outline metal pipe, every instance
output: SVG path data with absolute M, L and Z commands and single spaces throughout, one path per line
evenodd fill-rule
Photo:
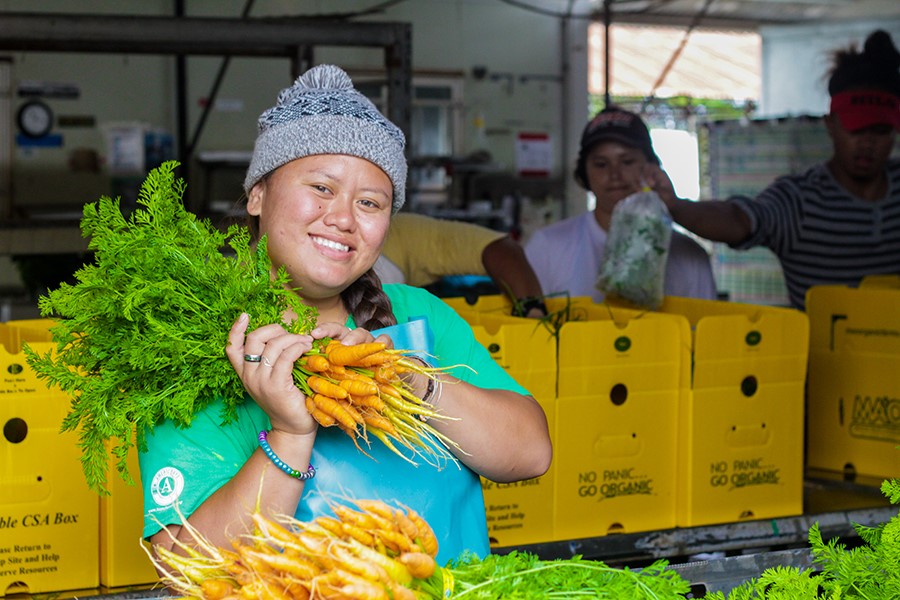
M 337 46 L 370 46 L 383 47 L 406 41 L 407 23 L 354 22 L 291 18 L 268 19 L 264 18 L 246 19 L 194 17 L 121 16 L 33 13 L 0 13 L 0 50 L 121 53 L 268 56 L 293 56 L 297 46 L 303 44 Z
M 604 107 L 608 107 L 611 102 L 611 74 L 610 63 L 611 59 L 610 46 L 610 30 L 612 18 L 612 13 L 611 6 L 612 0 L 604 0 L 603 8 L 604 28 L 604 97 Z

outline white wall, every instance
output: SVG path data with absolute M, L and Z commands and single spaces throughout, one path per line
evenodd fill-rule
M 891 33 L 896 45 L 900 45 L 900 19 L 895 18 L 877 21 L 860 21 L 806 25 L 764 27 L 760 31 L 762 42 L 762 95 L 758 113 L 759 117 L 776 117 L 792 115 L 823 115 L 829 111 L 829 97 L 827 91 L 827 73 L 830 67 L 830 53 L 837 49 L 845 48 L 852 43 L 861 49 L 864 40 L 873 30 L 881 28 Z

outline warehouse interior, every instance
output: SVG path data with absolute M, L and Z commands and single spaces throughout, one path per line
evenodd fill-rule
M 511 233 L 523 243 L 537 227 L 590 209 L 592 198 L 571 177 L 583 126 L 598 108 L 618 97 L 643 110 L 660 152 L 681 196 L 697 200 L 752 193 L 780 173 L 797 173 L 827 155 L 830 147 L 820 119 L 829 109 L 824 75 L 830 51 L 860 43 L 873 29 L 884 29 L 900 41 L 900 4 L 890 0 L 149 0 L 57 2 L 53 0 L 0 0 L 0 324 L 40 319 L 37 298 L 72 275 L 89 257 L 88 242 L 78 228 L 84 206 L 103 196 L 119 197 L 125 210 L 137 207 L 137 193 L 147 171 L 167 160 L 179 160 L 187 209 L 217 224 L 229 224 L 242 212 L 242 183 L 256 135 L 257 117 L 296 76 L 315 64 L 337 64 L 347 71 L 357 86 L 408 136 L 408 211 L 476 223 Z M 524 550 L 552 559 L 578 555 L 618 565 L 644 566 L 665 558 L 700 592 L 726 591 L 771 566 L 811 567 L 807 533 L 815 521 L 826 535 L 860 543 L 853 524 L 873 525 L 891 518 L 898 512 L 882 495 L 880 474 L 818 468 L 783 483 L 803 492 L 783 513 L 709 522 L 693 517 L 676 526 L 608 527 L 580 536 L 570 523 L 555 533 L 531 524 L 494 544 L 499 551 Z M 725 245 L 707 243 L 721 297 L 753 307 L 754 329 L 783 342 L 787 351 L 761 361 L 767 370 L 799 368 L 800 378 L 779 381 L 802 397 L 807 363 L 790 348 L 790 335 L 807 340 L 806 329 L 789 312 L 779 264 L 767 251 L 737 253 Z M 85 595 L 155 597 L 146 562 L 134 569 L 121 563 L 141 554 L 120 539 L 98 559 L 106 565 L 98 583 L 78 586 Z M 495 496 L 496 519 L 548 510 L 541 502 L 558 497 L 546 488 L 516 508 L 508 496 Z M 38 597 L 27 581 L 0 577 L 0 598 Z M 0 511 L 0 576 L 14 532 Z M 750 445 L 768 432 L 729 432 L 725 444 Z M 695 342 L 694 331 L 672 324 L 685 345 Z M 692 476 L 716 478 L 715 464 L 703 464 Z M 896 309 L 886 304 L 887 328 L 897 329 Z M 713 379 L 734 366 L 724 361 L 709 368 Z M 724 333 L 749 311 L 738 309 L 723 326 Z M 80 597 L 50 580 L 44 590 Z M 0 345 L 18 342 L 14 332 L 0 336 Z M 896 348 L 887 344 L 885 364 L 896 359 Z M 795 413 L 801 443 L 807 423 Z M 0 500 L 14 504 L 11 488 Z M 740 166 L 725 160 L 737 152 Z M 658 322 L 652 336 L 670 325 Z M 459 310 L 485 310 L 479 303 Z M 883 456 L 875 462 L 900 465 Z M 47 501 L 35 491 L 34 503 Z

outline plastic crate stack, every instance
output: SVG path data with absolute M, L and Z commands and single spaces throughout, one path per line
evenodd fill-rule
M 492 295 L 469 305 L 462 299 L 445 300 L 473 326 L 476 337 L 521 384 L 532 391 L 547 413 L 554 445 L 554 461 L 549 473 L 535 481 L 505 487 L 483 481 L 492 543 L 499 547 L 803 514 L 804 389 L 807 372 L 809 325 L 806 315 L 793 309 L 668 297 L 659 311 L 649 312 L 591 302 L 589 298 L 549 299 L 547 308 L 558 317 L 555 325 L 509 316 L 511 307 L 503 297 Z M 549 371 L 543 356 L 556 356 L 555 372 Z
M 900 477 L 900 379 L 896 376 L 900 363 L 900 276 L 872 276 L 865 279 L 858 288 L 839 286 L 817 286 L 809 290 L 806 302 L 811 331 L 807 417 L 807 462 L 810 467 L 842 474 L 849 477 L 863 477 L 878 480 Z
M 25 342 L 41 354 L 56 347 L 49 334 L 50 320 L 29 320 L 0 323 L 0 418 L 3 434 L 0 438 L 0 596 L 130 586 L 157 582 L 156 572 L 141 546 L 142 498 L 140 486 L 128 486 L 113 470 L 109 477 L 110 496 L 102 496 L 88 488 L 81 470 L 77 433 L 60 433 L 60 427 L 70 405 L 69 397 L 57 389 L 49 389 L 27 365 L 22 347 Z M 131 457 L 133 474 L 138 472 L 136 454 Z

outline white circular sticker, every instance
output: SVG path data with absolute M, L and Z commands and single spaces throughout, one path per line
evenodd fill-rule
M 177 500 L 184 488 L 184 478 L 181 472 L 177 469 L 173 467 L 164 467 L 157 472 L 154 476 L 151 485 L 151 496 L 158 506 L 168 506 L 172 504 Z

